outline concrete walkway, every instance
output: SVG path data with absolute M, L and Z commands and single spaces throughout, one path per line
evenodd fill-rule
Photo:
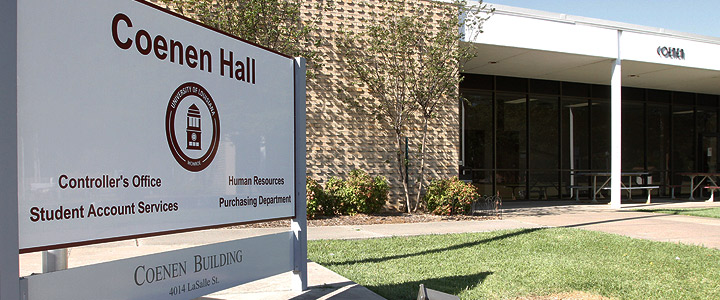
M 720 203 L 661 201 L 655 204 L 624 204 L 621 210 L 614 210 L 603 204 L 580 204 L 576 202 L 539 201 L 535 202 L 505 202 L 502 220 L 478 221 L 459 221 L 405 224 L 386 224 L 353 226 L 309 227 L 308 236 L 309 240 L 326 239 L 357 239 L 381 237 L 492 231 L 506 229 L 550 227 L 572 227 L 618 234 L 650 240 L 700 245 L 720 249 L 720 219 L 705 218 L 635 212 L 631 210 L 646 208 L 691 208 L 720 207 Z M 317 264 L 309 262 L 309 290 L 302 293 L 289 290 L 291 273 L 287 273 L 246 284 L 200 298 L 207 300 L 260 299 L 291 299 L 295 300 L 314 299 L 384 299 L 367 289 Z M 222 229 L 212 230 L 73 248 L 69 250 L 69 267 L 75 267 L 177 249 L 285 231 L 287 227 L 268 229 Z M 40 253 L 20 255 L 22 276 L 40 272 Z
M 507 219 L 519 222 L 525 222 L 550 227 L 568 227 L 599 231 L 623 235 L 630 237 L 658 241 L 698 245 L 712 248 L 720 249 L 720 219 L 675 215 L 639 212 L 632 211 L 638 209 L 664 209 L 720 207 L 720 203 L 692 202 L 675 202 L 665 201 L 652 204 L 624 204 L 620 210 L 611 210 L 605 205 L 562 205 L 554 207 L 512 207 L 515 205 L 507 205 L 506 215 Z

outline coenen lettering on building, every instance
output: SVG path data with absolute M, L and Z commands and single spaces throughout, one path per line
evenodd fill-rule
M 657 54 L 662 57 L 667 58 L 674 59 L 685 60 L 685 53 L 684 49 L 679 48 L 669 47 L 659 46 L 657 49 Z

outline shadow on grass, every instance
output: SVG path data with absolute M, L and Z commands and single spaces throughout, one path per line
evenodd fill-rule
M 367 263 L 378 263 L 386 261 L 430 254 L 471 247 L 513 237 L 531 233 L 546 228 L 533 228 L 529 229 L 526 229 L 510 233 L 494 237 L 477 241 L 459 244 L 447 247 L 426 250 L 418 252 L 390 256 L 377 258 L 371 258 L 359 260 L 354 260 L 339 262 L 334 262 L 322 263 L 326 266 L 341 265 L 349 265 Z
M 416 281 L 394 284 L 373 286 L 368 284 L 365 287 L 388 299 L 417 299 L 420 284 L 424 284 L 427 288 L 454 295 L 458 295 L 465 290 L 474 288 L 483 282 L 493 272 L 480 272 L 482 273 L 458 276 L 453 276 L 438 278 L 432 278 Z
M 614 219 L 599 221 L 583 223 L 570 225 L 563 226 L 561 227 L 569 228 L 573 228 L 591 225 L 619 222 L 635 220 L 642 219 L 646 219 L 662 217 L 664 215 L 651 215 L 649 216 L 632 217 L 626 218 L 622 218 Z
M 676 215 L 681 215 L 691 213 L 709 211 L 715 210 L 715 208 L 693 208 L 689 209 L 640 209 L 634 210 L 640 212 L 658 213 Z

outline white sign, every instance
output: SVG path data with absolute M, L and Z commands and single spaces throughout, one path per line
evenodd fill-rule
M 256 221 L 293 217 L 295 213 L 294 142 L 294 76 L 292 59 L 200 25 L 144 2 L 107 0 L 85 1 L 43 1 L 18 2 L 18 77 L 19 225 L 20 251 L 25 252 Z
M 241 284 L 292 270 L 291 255 L 291 243 L 292 231 L 276 234 L 179 250 L 115 261 L 26 277 L 27 295 L 24 299 L 32 300 L 39 299 L 75 300 L 82 299 L 192 299 Z

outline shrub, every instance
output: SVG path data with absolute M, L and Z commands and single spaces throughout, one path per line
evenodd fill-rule
M 348 198 L 349 191 L 347 185 L 345 181 L 339 178 L 335 177 L 331 177 L 325 184 L 325 191 L 327 198 L 327 203 L 332 204 L 332 213 L 327 215 L 333 215 L 344 214 L 345 209 L 344 206 L 344 199 Z
M 319 215 L 320 207 L 319 198 L 324 196 L 324 192 L 321 185 L 311 177 L 307 176 L 306 179 L 306 197 L 307 217 L 311 219 L 315 218 Z
M 389 189 L 389 184 L 384 176 L 380 176 L 372 177 L 362 170 L 356 169 L 351 172 L 349 177 L 346 182 L 346 186 L 347 192 L 341 206 L 343 212 L 352 215 L 359 213 L 376 213 L 380 211 L 388 199 Z
M 307 182 L 308 213 L 308 217 L 311 218 L 323 215 L 354 215 L 360 213 L 370 214 L 379 212 L 387 201 L 389 196 L 389 184 L 386 178 L 382 176 L 372 177 L 362 170 L 353 170 L 346 181 L 332 176 L 326 183 L 324 189 L 315 181 L 309 178 Z
M 425 195 L 424 199 L 427 204 L 428 211 L 434 214 L 440 215 L 463 214 L 471 213 L 472 203 L 480 198 L 480 194 L 477 192 L 477 188 L 471 184 L 460 181 L 456 176 L 448 179 L 433 180 L 429 186 Z
M 336 214 L 336 206 L 333 200 L 318 182 L 308 176 L 306 183 L 307 214 L 308 218 L 312 219 L 321 216 L 331 216 Z

